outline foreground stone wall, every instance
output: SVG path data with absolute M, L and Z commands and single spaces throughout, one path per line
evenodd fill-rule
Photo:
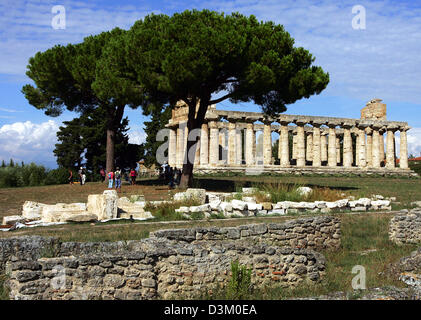
M 389 232 L 389 236 L 390 240 L 394 242 L 399 244 L 408 243 L 421 243 L 421 208 L 417 208 L 407 212 L 403 212 L 399 213 L 392 218 L 390 222 Z
M 228 282 L 230 277 L 230 264 L 234 259 L 252 268 L 252 284 L 257 285 L 268 285 L 276 283 L 285 286 L 292 286 L 303 281 L 318 282 L 325 272 L 325 260 L 322 255 L 311 250 L 284 247 L 282 248 L 265 245 L 243 246 L 236 243 L 222 243 L 217 246 L 207 246 L 195 244 L 179 243 L 164 239 L 145 239 L 142 244 L 148 247 L 147 251 L 135 251 L 118 254 L 86 255 L 75 257 L 42 258 L 37 260 L 9 262 L 8 267 L 10 278 L 9 283 L 11 299 L 121 299 L 190 298 L 198 297 Z
M 213 243 L 227 240 L 240 242 L 265 243 L 278 246 L 287 246 L 305 248 L 319 249 L 336 248 L 340 247 L 340 221 L 338 218 L 327 216 L 303 218 L 288 221 L 284 223 L 253 224 L 243 225 L 235 227 L 227 227 L 219 228 L 215 227 L 205 228 L 200 227 L 188 229 L 179 229 L 161 230 L 151 233 L 151 237 L 164 238 L 172 240 L 196 243 L 211 242 Z
M 340 224 L 338 218 L 328 217 L 315 217 L 298 219 L 282 223 L 259 224 L 247 225 L 230 228 L 200 228 L 156 231 L 148 239 L 128 241 L 87 243 L 71 242 L 60 243 L 56 238 L 28 237 L 0 239 L 0 264 L 9 276 L 8 284 L 11 299 L 145 299 L 194 298 L 210 292 L 217 287 L 226 284 L 230 278 L 231 262 L 236 260 L 252 269 L 252 282 L 254 286 L 264 286 L 275 284 L 288 287 L 304 281 L 312 283 L 320 280 L 325 273 L 325 257 L 311 248 L 337 248 L 340 243 Z

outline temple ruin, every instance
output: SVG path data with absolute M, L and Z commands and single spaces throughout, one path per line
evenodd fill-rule
M 245 172 L 249 174 L 266 172 L 287 173 L 342 173 L 396 175 L 415 175 L 408 166 L 407 132 L 410 128 L 407 122 L 386 121 L 386 105 L 379 99 L 372 99 L 361 111 L 361 119 L 281 114 L 277 118 L 268 117 L 262 113 L 250 112 L 217 110 L 215 104 L 209 107 L 199 134 L 188 134 L 187 125 L 188 106 L 179 101 L 173 110 L 172 117 L 166 126 L 169 130 L 168 162 L 170 166 L 180 168 L 187 158 L 186 151 L 187 139 L 195 140 L 200 136 L 196 145 L 195 160 L 195 172 L 215 172 L 220 171 Z M 399 166 L 396 161 L 395 132 L 400 132 L 400 143 Z M 272 152 L 278 134 L 277 157 Z

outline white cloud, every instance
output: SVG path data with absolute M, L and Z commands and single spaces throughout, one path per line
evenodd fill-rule
M 421 156 L 421 128 L 413 128 L 408 131 L 407 135 L 408 145 L 408 155 L 413 155 L 417 157 Z
M 57 139 L 56 134 L 62 124 L 63 123 L 52 120 L 37 124 L 30 121 L 7 124 L 0 127 L 0 160 L 5 160 L 6 162 L 11 158 L 18 162 L 23 161 L 26 163 L 33 162 L 51 167 L 57 167 L 56 159 L 53 153 Z M 135 144 L 140 144 L 145 142 L 146 134 L 141 126 L 132 126 L 128 132 L 129 142 Z
M 144 128 L 133 127 L 132 126 L 128 132 L 129 143 L 134 144 L 141 144 L 145 142 L 146 140 L 146 134 L 143 129 Z
M 52 120 L 39 124 L 35 124 L 30 121 L 22 122 L 16 122 L 12 124 L 7 124 L 0 127 L 0 159 L 8 160 L 11 158 L 18 162 L 22 161 L 27 162 L 34 162 L 52 167 L 55 166 L 55 158 L 52 151 L 53 151 L 55 143 L 57 143 L 56 133 L 59 128 L 59 124 Z

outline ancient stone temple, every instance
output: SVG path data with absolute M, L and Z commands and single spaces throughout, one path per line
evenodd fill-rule
M 379 99 L 372 99 L 361 111 L 361 119 L 281 114 L 275 118 L 267 117 L 263 113 L 217 110 L 215 104 L 209 107 L 205 117 L 205 122 L 199 132 L 188 132 L 186 126 L 188 107 L 180 101 L 173 110 L 172 117 L 166 127 L 170 130 L 169 137 L 168 164 L 173 167 L 182 167 L 183 162 L 190 158 L 186 152 L 187 139 L 197 140 L 194 160 L 196 172 L 230 171 L 235 172 L 243 171 L 249 174 L 266 172 L 289 173 L 345 173 L 395 175 L 415 175 L 408 167 L 407 132 L 410 128 L 406 122 L 386 121 L 386 105 Z M 399 166 L 396 163 L 395 133 L 399 132 L 400 145 Z M 272 152 L 276 144 L 277 152 Z

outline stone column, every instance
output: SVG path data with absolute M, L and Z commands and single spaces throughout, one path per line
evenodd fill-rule
M 336 143 L 335 141 L 336 151 L 337 164 L 340 164 L 341 163 L 341 159 L 340 142 L 340 138 L 338 137 L 336 137 Z
M 211 166 L 215 166 L 218 164 L 219 156 L 219 129 L 218 129 L 216 121 L 213 121 L 209 122 L 210 133 L 209 152 L 209 163 Z
M 295 128 L 292 133 L 293 136 L 292 141 L 293 146 L 292 147 L 292 159 L 297 159 L 297 128 Z
M 403 127 L 399 129 L 400 131 L 400 168 L 403 169 L 408 169 L 408 158 L 407 139 L 407 130 L 411 129 L 408 127 Z
M 343 166 L 346 167 L 352 167 L 353 160 L 352 145 L 352 140 L 351 133 L 350 128 L 351 130 L 351 125 L 349 124 L 344 124 L 343 127 L 344 132 L 343 147 L 343 160 L 344 158 Z
M 380 145 L 379 128 L 375 127 L 373 127 L 372 138 L 372 167 L 375 168 L 380 168 Z
M 313 133 L 311 132 L 306 132 L 306 160 L 309 161 L 313 161 Z
M 366 141 L 366 153 L 367 167 L 373 167 L 372 148 L 372 136 L 373 130 L 369 127 L 368 126 L 365 130 L 366 134 L 367 134 Z
M 224 128 L 223 128 L 219 130 L 219 144 L 221 148 L 222 152 L 222 156 L 221 154 L 222 159 L 219 159 L 219 155 L 218 156 L 218 161 L 220 161 L 225 164 L 227 163 L 227 158 L 226 139 L 226 131 L 228 131 Z M 219 151 L 219 147 L 218 150 Z M 219 154 L 219 152 L 217 153 Z
M 280 166 L 283 167 L 289 167 L 290 163 L 289 156 L 289 138 L 288 127 L 288 123 L 282 122 L 281 121 L 280 125 L 279 150 L 278 153 L 280 160 Z
M 357 165 L 362 168 L 366 167 L 367 166 L 366 153 L 366 144 L 365 131 L 365 127 L 358 127 L 357 135 L 357 147 L 358 163 Z
M 184 156 L 183 152 L 184 148 L 184 127 L 183 127 L 179 124 L 178 128 L 177 129 L 177 139 L 176 137 L 177 142 L 176 149 L 176 166 L 179 168 L 181 168 L 183 164 Z
M 236 124 L 236 164 L 241 166 L 243 157 L 242 155 L 243 141 L 242 136 L 242 132 L 239 121 Z
M 195 152 L 194 165 L 199 165 L 200 163 L 200 152 L 201 140 L 199 139 L 200 140 L 196 142 L 196 148 Z
M 395 139 L 394 135 L 397 128 L 393 127 L 387 127 L 386 148 L 386 168 L 389 169 L 394 169 L 395 167 L 395 151 L 394 147 L 395 143 Z
M 313 123 L 313 142 L 312 149 L 313 155 L 312 153 L 312 158 L 313 164 L 312 162 L 313 167 L 320 167 L 321 165 L 321 145 L 320 124 Z
M 301 122 L 297 122 L 297 167 L 305 167 L 305 138 L 304 127 L 305 123 Z
M 324 131 L 322 132 L 321 133 L 321 161 L 323 162 L 328 161 L 328 150 L 327 137 L 327 133 L 328 132 Z
M 337 166 L 336 137 L 336 124 L 328 124 L 329 128 L 328 145 L 328 166 L 331 167 L 335 167 Z
M 271 131 L 271 123 L 267 121 L 266 123 L 266 120 L 264 124 L 263 137 L 263 164 L 266 165 L 271 165 L 272 154 L 272 150 Z
M 255 163 L 255 136 L 254 127 L 253 123 L 248 122 L 246 128 L 246 146 L 245 151 L 246 165 L 249 166 L 253 166 Z
M 184 137 L 183 135 L 184 139 L 183 152 L 183 159 L 187 164 L 187 160 L 189 158 L 186 158 L 188 156 L 186 152 L 187 148 L 187 144 L 189 131 L 188 132 L 187 122 L 186 125 L 184 128 Z M 186 159 L 184 159 L 185 157 Z
M 228 164 L 234 166 L 236 163 L 236 127 L 235 123 L 231 122 L 229 122 L 228 127 Z
M 177 160 L 177 146 L 176 129 L 172 128 L 169 128 L 169 137 L 168 156 L 168 162 L 169 166 L 173 167 L 176 166 Z
M 209 141 L 208 124 L 204 123 L 201 128 L 200 147 L 200 166 L 204 166 L 208 165 L 209 161 Z
M 383 128 L 379 130 L 379 153 L 380 163 L 386 162 L 385 161 L 385 151 L 384 134 L 384 130 Z

